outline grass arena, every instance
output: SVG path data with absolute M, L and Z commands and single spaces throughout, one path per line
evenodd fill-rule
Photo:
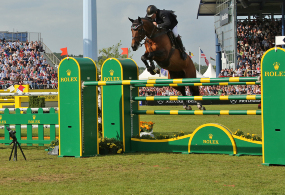
M 178 193 L 177 186 L 185 186 L 185 188 L 179 187 L 179 193 L 207 193 L 211 190 L 215 193 L 253 193 L 266 194 L 274 192 L 282 193 L 279 183 L 285 182 L 282 176 L 282 166 L 262 166 L 261 163 L 268 165 L 283 165 L 282 148 L 278 149 L 282 143 L 275 137 L 283 132 L 282 124 L 278 123 L 283 114 L 279 112 L 282 101 L 270 101 L 273 96 L 242 96 L 237 98 L 246 99 L 262 99 L 262 110 L 257 110 L 257 104 L 241 105 L 206 105 L 207 110 L 196 110 L 184 111 L 181 106 L 160 107 L 156 106 L 144 106 L 139 108 L 138 101 L 140 101 L 136 86 L 132 90 L 130 77 L 137 78 L 137 73 L 125 71 L 136 67 L 125 69 L 123 61 L 136 64 L 131 60 L 108 59 L 102 69 L 102 79 L 105 75 L 110 76 L 110 70 L 114 70 L 113 75 L 118 74 L 124 79 L 115 82 L 113 86 L 108 86 L 113 82 L 105 81 L 96 81 L 97 77 L 95 65 L 90 59 L 78 59 L 70 58 L 62 61 L 59 71 L 59 78 L 63 77 L 59 86 L 59 112 L 54 116 L 58 118 L 59 130 L 52 131 L 53 135 L 59 136 L 60 144 L 60 159 L 56 156 L 48 156 L 45 150 L 46 146 L 22 145 L 27 161 L 20 156 L 18 160 L 22 164 L 7 163 L 11 147 L 7 145 L 1 145 L 2 170 L 5 176 L 14 181 L 11 186 L 15 188 L 6 192 L 29 193 L 32 183 L 35 190 L 43 190 L 51 193 L 61 190 L 67 193 L 79 193 L 94 191 L 95 186 L 98 193 L 159 193 L 166 190 L 172 193 Z M 104 137 L 116 137 L 124 142 L 124 154 L 95 156 L 99 153 L 97 106 L 97 85 L 102 85 L 102 124 Z M 151 121 L 155 123 L 154 134 L 158 135 L 162 133 L 171 134 L 184 131 L 187 135 L 174 139 L 151 140 L 132 138 L 135 134 L 139 134 L 139 121 Z M 263 75 L 276 71 L 273 66 L 276 61 L 281 62 L 278 71 L 282 71 L 284 50 L 278 49 L 277 54 L 273 49 L 264 56 L 263 62 L 270 65 Z M 253 141 L 237 137 L 234 133 L 238 128 L 247 133 L 262 135 L 262 141 Z M 282 84 L 282 80 L 267 81 L 264 85 L 264 77 L 260 79 L 263 91 L 274 90 L 272 83 L 277 82 Z M 38 130 L 30 132 L 23 130 L 16 133 L 20 141 L 22 135 L 30 134 L 35 135 Z M 43 172 L 42 176 L 35 175 L 27 179 L 25 175 L 29 172 L 37 172 L 40 168 Z M 40 137 L 51 135 L 48 129 L 40 133 Z M 156 84 L 155 81 L 147 81 L 137 85 Z M 283 95 L 281 90 L 281 94 L 273 93 L 276 100 Z M 92 158 L 67 158 L 71 156 L 80 157 L 97 156 Z M 5 130 L 0 130 L 2 137 L 7 137 Z M 238 82 L 237 78 L 223 82 Z M 6 122 L 6 125 L 18 125 L 14 122 Z M 263 119 L 265 112 L 272 116 Z M 218 99 L 230 99 L 234 97 L 226 96 Z M 205 80 L 201 83 L 209 84 L 211 80 Z M 201 100 L 203 96 L 190 98 Z M 8 183 L 2 181 L 2 189 Z M 167 81 L 182 83 L 183 80 Z M 179 97 L 165 97 L 171 99 L 179 99 Z M 114 100 L 115 104 L 110 103 L 110 97 Z M 50 189 L 52 184 L 60 184 Z M 283 79 L 272 77 L 265 79 Z M 7 112 L 0 115 L 5 118 Z M 155 97 L 148 97 L 151 102 Z M 32 118 L 38 116 L 30 114 Z M 98 182 L 94 184 L 94 177 Z M 275 179 L 278 183 L 271 183 Z M 265 131 L 273 128 L 274 131 Z M 24 187 L 17 188 L 19 184 Z M 91 71 L 87 66 L 92 66 Z M 212 81 L 215 83 L 224 81 Z M 160 185 L 162 181 L 166 185 Z M 158 109 L 162 111 L 153 111 Z

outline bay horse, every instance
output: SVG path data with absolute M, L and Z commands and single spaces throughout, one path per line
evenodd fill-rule
M 171 79 L 184 78 L 196 78 L 196 69 L 193 62 L 188 55 L 185 61 L 181 58 L 179 49 L 175 47 L 175 38 L 171 39 L 170 38 L 167 30 L 158 28 L 154 25 L 151 19 L 137 17 L 139 18 L 135 20 L 128 18 L 132 23 L 131 32 L 132 30 L 132 42 L 131 46 L 134 52 L 142 45 L 141 42 L 145 39 L 144 43 L 146 50 L 144 54 L 141 58 L 147 69 L 152 75 L 156 74 L 158 72 L 155 68 L 154 61 L 162 68 L 168 70 Z M 199 96 L 199 86 L 189 86 L 191 92 L 193 96 Z M 172 87 L 179 91 L 180 91 L 183 96 L 186 96 L 185 86 L 179 86 L 177 87 Z M 189 106 L 187 100 L 183 100 L 183 107 L 187 110 L 192 110 L 191 106 Z M 201 110 L 205 110 L 201 103 L 197 101 L 197 107 Z M 149 60 L 150 66 L 148 63 Z

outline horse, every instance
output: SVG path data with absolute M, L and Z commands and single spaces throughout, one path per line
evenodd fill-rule
M 173 34 L 164 29 L 158 28 L 154 25 L 151 19 L 137 17 L 139 18 L 135 20 L 128 18 L 132 23 L 131 29 L 132 33 L 132 42 L 131 47 L 133 51 L 135 51 L 144 44 L 146 50 L 144 54 L 141 58 L 147 69 L 152 75 L 156 74 L 158 72 L 155 68 L 154 61 L 162 68 L 168 70 L 171 79 L 182 78 L 196 78 L 196 69 L 192 60 L 188 55 L 185 61 L 181 58 L 179 49 L 175 47 L 175 38 L 171 39 L 170 36 Z M 199 86 L 189 86 L 191 92 L 194 97 L 199 95 Z M 172 87 L 179 91 L 180 91 L 183 96 L 186 96 L 185 86 L 178 86 L 176 87 Z M 183 100 L 183 108 L 187 110 L 192 110 L 191 106 L 189 106 L 187 100 Z M 201 103 L 202 102 L 197 101 L 197 107 L 201 110 L 205 110 Z M 144 40 L 146 41 L 142 44 L 140 43 Z M 148 63 L 149 60 L 150 66 Z

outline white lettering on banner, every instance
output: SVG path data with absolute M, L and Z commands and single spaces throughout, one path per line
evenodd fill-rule
M 222 20 L 228 19 L 228 14 L 226 13 L 222 16 Z

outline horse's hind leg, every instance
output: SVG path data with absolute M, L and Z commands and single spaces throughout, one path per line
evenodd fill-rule
M 170 77 L 171 79 L 178 78 L 185 78 L 185 74 L 184 71 L 176 71 L 178 72 L 173 71 L 169 71 Z M 183 87 L 181 86 L 179 87 L 172 87 L 175 89 L 179 91 L 180 91 L 183 96 L 186 96 L 185 87 L 184 85 Z M 192 110 L 191 106 L 188 105 L 188 101 L 187 100 L 183 100 L 183 108 L 187 110 Z
M 186 110 L 192 110 L 192 108 L 189 104 L 188 106 L 188 100 L 183 100 L 183 108 Z M 184 89 L 180 91 L 183 96 L 187 96 L 186 95 L 185 89 L 187 88 L 183 87 L 181 88 L 185 88 Z
M 195 87 L 190 87 L 191 93 L 192 91 L 193 96 L 199 96 L 199 87 L 197 86 L 193 86 Z M 205 106 L 204 108 L 201 101 L 197 101 L 197 106 L 199 110 L 206 110 Z

